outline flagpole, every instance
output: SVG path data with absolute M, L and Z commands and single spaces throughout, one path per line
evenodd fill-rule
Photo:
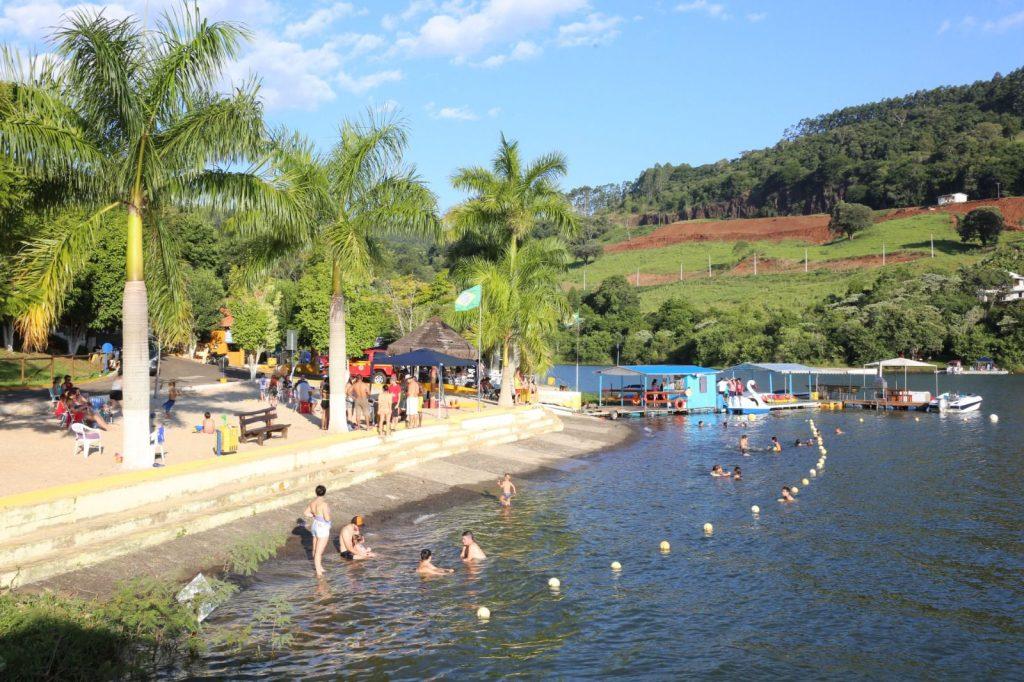
M 575 379 L 575 391 L 579 393 L 579 351 L 580 329 L 580 318 L 578 310 L 576 316 L 576 356 Z

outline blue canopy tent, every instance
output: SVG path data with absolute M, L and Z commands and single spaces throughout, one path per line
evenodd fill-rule
M 597 371 L 599 379 L 599 406 L 603 406 L 604 386 L 604 377 L 620 377 L 619 402 L 623 406 L 625 389 L 621 384 L 621 380 L 627 377 L 631 377 L 642 380 L 642 393 L 638 390 L 640 403 L 646 412 L 648 408 L 649 380 L 661 378 L 664 385 L 656 391 L 663 396 L 666 403 L 673 403 L 673 395 L 677 400 L 685 397 L 687 411 L 716 409 L 715 378 L 717 370 L 691 365 L 631 365 L 629 366 L 615 366 Z M 674 386 L 669 386 L 665 379 L 671 379 Z
M 443 371 L 444 367 L 474 367 L 477 363 L 477 359 L 465 359 L 459 358 L 426 348 L 422 348 L 410 352 L 387 356 L 385 363 L 397 367 L 436 367 L 438 371 L 438 406 L 444 404 L 444 384 Z

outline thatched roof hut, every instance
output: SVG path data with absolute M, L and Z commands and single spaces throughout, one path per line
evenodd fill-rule
M 420 349 L 428 349 L 433 350 L 462 359 L 477 359 L 477 349 L 467 341 L 455 330 L 442 321 L 439 317 L 431 317 L 422 325 L 405 336 L 390 344 L 387 348 L 387 354 L 392 355 L 411 352 Z

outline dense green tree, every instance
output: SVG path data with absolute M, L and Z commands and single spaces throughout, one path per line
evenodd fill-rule
M 245 353 L 246 362 L 252 380 L 256 377 L 260 360 L 264 353 L 275 348 L 279 341 L 279 331 L 276 307 L 280 296 L 271 288 L 251 294 L 246 294 L 230 300 L 230 308 L 235 321 L 231 329 L 234 341 Z
M 982 207 L 972 210 L 958 220 L 956 228 L 963 242 L 978 240 L 984 246 L 997 243 L 1000 235 L 1004 228 L 1005 223 L 1003 215 L 999 208 L 994 207 Z
M 828 229 L 835 234 L 842 234 L 851 239 L 857 233 L 866 229 L 872 225 L 872 211 L 868 206 L 840 201 L 832 209 Z

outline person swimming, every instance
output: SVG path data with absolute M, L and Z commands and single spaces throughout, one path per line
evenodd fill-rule
M 795 499 L 792 495 L 791 490 L 789 486 L 783 486 L 781 490 L 781 497 L 778 501 L 785 503 L 790 503 L 795 501 Z
M 749 440 L 748 435 L 744 434 L 739 438 L 739 448 L 741 453 L 745 455 L 749 453 L 750 449 L 749 444 Z
M 773 435 L 771 438 L 772 445 L 771 448 L 774 452 L 781 452 L 782 448 L 781 444 L 777 437 Z
M 835 432 L 836 435 L 843 435 L 844 432 L 843 431 L 840 427 L 836 427 L 834 432 Z
M 472 532 L 467 530 L 462 535 L 462 547 L 460 553 L 460 558 L 464 561 L 483 560 L 487 558 L 486 555 L 476 542 Z
M 738 465 L 734 467 L 732 478 L 734 480 L 742 480 L 742 474 L 741 469 Z
M 705 424 L 703 420 L 699 420 L 697 426 L 699 427 L 703 427 Z
M 432 553 L 430 549 L 423 549 L 420 553 L 420 560 L 416 572 L 422 575 L 446 575 L 454 573 L 454 569 L 444 568 L 436 566 L 432 563 Z
M 723 467 L 719 464 L 714 464 L 710 474 L 713 477 L 729 477 L 730 474 L 724 471 Z

